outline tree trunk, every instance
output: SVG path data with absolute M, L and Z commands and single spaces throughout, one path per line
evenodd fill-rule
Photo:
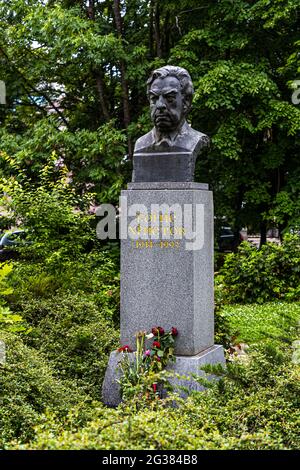
M 104 81 L 104 74 L 102 70 L 101 69 L 93 70 L 93 74 L 95 78 L 97 91 L 98 93 L 99 101 L 102 114 L 103 117 L 105 121 L 109 121 L 110 117 L 106 100 Z M 93 21 L 95 20 L 95 7 L 94 0 L 89 0 L 87 6 L 87 15 L 90 20 Z
M 153 25 L 154 19 L 154 7 L 153 0 L 151 0 L 150 4 L 149 23 L 149 55 L 151 59 L 154 57 L 153 37 L 154 35 Z
M 94 4 L 94 0 L 89 0 L 87 7 L 87 14 L 89 19 L 94 20 L 95 18 Z
M 160 20 L 159 1 L 157 0 L 155 4 L 155 13 L 154 17 L 155 21 L 154 26 L 154 30 L 156 46 L 156 53 L 157 57 L 161 58 L 162 56 L 161 42 L 160 25 Z
M 101 71 L 97 70 L 95 73 L 95 77 L 96 83 L 99 99 L 102 114 L 105 120 L 108 121 L 110 120 L 110 117 L 106 101 L 105 93 L 104 88 L 104 83 L 103 76 Z
M 123 103 L 123 120 L 125 129 L 127 129 L 130 122 L 130 110 L 129 101 L 128 84 L 126 78 L 126 69 L 125 60 L 120 60 L 121 83 Z M 118 37 L 123 41 L 123 29 L 121 13 L 120 4 L 120 0 L 113 0 L 113 10 L 116 28 Z M 129 157 L 132 158 L 133 151 L 132 150 L 132 145 L 131 141 L 128 136 L 128 149 Z
M 164 38 L 162 50 L 162 53 L 164 57 L 168 57 L 170 49 L 170 13 L 168 12 L 167 11 L 164 23 Z

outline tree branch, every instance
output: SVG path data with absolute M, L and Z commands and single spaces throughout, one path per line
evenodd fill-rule
M 0 51 L 4 56 L 8 62 L 10 64 L 11 64 L 14 69 L 17 73 L 31 90 L 38 94 L 38 95 L 43 97 L 48 103 L 53 110 L 58 114 L 65 125 L 68 129 L 68 122 L 65 118 L 62 113 L 59 109 L 53 102 L 49 96 L 40 90 L 39 90 L 34 86 L 29 81 L 18 68 L 11 60 L 1 45 L 0 47 Z

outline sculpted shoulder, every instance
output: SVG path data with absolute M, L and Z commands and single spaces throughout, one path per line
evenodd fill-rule
M 138 153 L 144 151 L 149 151 L 158 152 L 165 151 L 172 152 L 183 151 L 192 153 L 197 154 L 203 148 L 209 145 L 209 137 L 205 134 L 198 131 L 190 127 L 186 121 L 181 130 L 176 137 L 171 143 L 169 140 L 169 145 L 162 145 L 158 144 L 155 140 L 155 132 L 154 128 L 149 132 L 138 139 L 135 144 L 134 153 Z
M 185 129 L 183 134 L 179 136 L 178 141 L 178 145 L 193 153 L 198 153 L 203 148 L 209 145 L 210 141 L 209 137 L 205 134 L 199 131 L 198 131 L 187 125 Z
M 137 139 L 134 149 L 134 153 L 137 153 L 143 149 L 154 146 L 154 142 L 155 144 L 153 134 L 152 129 L 151 131 Z

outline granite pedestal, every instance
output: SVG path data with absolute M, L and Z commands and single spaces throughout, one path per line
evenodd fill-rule
M 135 351 L 135 334 L 139 331 L 150 331 L 153 326 L 161 326 L 167 331 L 175 326 L 179 332 L 175 344 L 176 363 L 168 365 L 169 370 L 181 375 L 204 374 L 198 369 L 204 364 L 225 363 L 223 347 L 214 344 L 213 238 L 213 199 L 207 185 L 191 182 L 140 182 L 128 184 L 128 190 L 122 191 L 121 212 L 126 219 L 126 228 L 127 238 L 121 239 L 121 345 L 127 344 Z M 120 373 L 117 365 L 122 356 L 114 351 L 110 358 L 103 386 L 103 400 L 106 404 L 114 406 L 120 402 L 119 389 L 117 379 Z M 183 385 L 191 390 L 202 390 L 201 386 L 194 380 L 179 379 L 174 377 L 171 382 L 175 387 Z M 132 220 L 137 220 L 130 213 L 131 207 L 144 207 L 143 219 L 146 224 L 131 226 Z M 168 232 L 163 233 L 164 206 L 175 209 L 170 211 Z M 188 207 L 192 218 L 192 226 L 188 226 L 184 214 Z M 159 226 L 158 232 L 153 232 L 152 222 L 155 218 Z M 181 208 L 182 219 L 178 220 L 178 213 L 175 208 Z M 191 239 L 191 228 L 197 234 Z M 180 224 L 183 229 L 180 234 Z
M 122 204 L 127 204 L 127 209 L 135 204 L 146 206 L 148 221 L 152 217 L 163 219 L 164 215 L 158 208 L 165 204 L 171 207 L 178 205 L 183 216 L 180 225 L 175 227 L 175 220 L 170 221 L 170 239 L 164 239 L 161 223 L 158 238 L 151 238 L 135 240 L 128 238 L 121 241 L 121 343 L 130 345 L 135 350 L 135 335 L 137 331 L 144 330 L 151 331 L 152 326 L 160 326 L 167 330 L 176 327 L 179 332 L 175 352 L 179 355 L 194 355 L 212 346 L 214 334 L 213 265 L 213 200 L 211 191 L 196 188 L 196 183 L 185 183 L 193 188 L 179 189 L 176 183 L 168 183 L 168 189 L 159 189 L 160 185 L 156 184 L 156 189 L 149 189 L 150 183 L 145 183 L 146 189 L 141 189 L 141 183 L 136 186 L 132 183 L 129 188 L 140 188 L 122 191 Z M 184 213 L 186 206 L 190 206 L 194 232 L 197 218 L 196 206 L 198 206 L 198 247 L 195 237 L 194 242 L 185 238 Z M 182 238 L 176 238 L 175 231 L 179 237 L 182 233 Z M 165 237 L 169 234 L 167 226 Z

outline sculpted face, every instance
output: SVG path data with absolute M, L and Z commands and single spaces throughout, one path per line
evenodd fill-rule
M 165 133 L 173 132 L 180 126 L 184 119 L 187 111 L 187 105 L 181 91 L 180 81 L 176 77 L 170 76 L 163 78 L 158 78 L 154 80 L 149 91 L 151 117 L 155 126 L 160 132 Z

